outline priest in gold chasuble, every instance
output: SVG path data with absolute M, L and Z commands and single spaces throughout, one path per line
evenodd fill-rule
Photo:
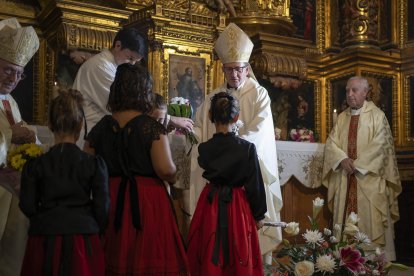
M 377 107 L 371 102 L 366 100 L 369 86 L 367 80 L 359 76 L 348 79 L 346 90 L 346 99 L 349 107 L 339 115 L 337 121 L 326 142 L 323 173 L 323 185 L 328 188 L 328 203 L 334 217 L 334 224 L 344 224 L 346 218 L 351 212 L 355 212 L 360 219 L 358 223 L 359 231 L 366 233 L 372 242 L 372 248 L 383 247 L 389 260 L 395 260 L 394 237 L 394 224 L 399 218 L 397 197 L 401 191 L 401 186 L 396 159 L 392 134 L 384 112 Z

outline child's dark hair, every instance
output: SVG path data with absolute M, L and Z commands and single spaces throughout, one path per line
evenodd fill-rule
M 50 104 L 48 117 L 49 127 L 52 132 L 55 133 L 70 135 L 77 135 L 80 133 L 82 121 L 84 120 L 83 102 L 83 98 L 80 92 L 76 90 L 72 89 L 60 89 L 59 94 Z
M 240 109 L 238 101 L 236 98 L 225 92 L 220 92 L 216 94 L 211 98 L 211 105 L 210 109 L 211 117 L 211 121 L 214 123 L 218 123 L 227 124 L 231 122 L 235 119 L 238 114 L 239 116 Z
M 111 47 L 115 47 L 116 40 L 121 42 L 121 49 L 128 49 L 136 52 L 143 57 L 145 57 L 147 51 L 145 42 L 143 38 L 137 30 L 133 28 L 124 28 L 120 30 L 119 30 L 116 35 L 113 41 L 113 46 Z
M 107 107 L 108 111 L 113 112 L 129 110 L 135 110 L 140 111 L 143 113 L 149 113 L 152 109 L 153 101 L 152 90 L 153 80 L 149 72 L 145 68 L 140 65 L 133 65 L 126 63 L 118 66 L 114 81 L 111 86 Z
M 163 96 L 157 93 L 153 93 L 153 108 L 156 109 L 166 109 L 167 107 L 167 105 Z

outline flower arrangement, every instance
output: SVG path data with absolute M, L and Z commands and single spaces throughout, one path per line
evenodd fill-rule
M 265 267 L 266 275 L 299 275 L 303 276 L 314 275 L 389 275 L 390 270 L 394 268 L 403 270 L 407 268 L 404 265 L 392 263 L 387 261 L 384 253 L 379 247 L 373 252 L 364 250 L 364 246 L 370 244 L 370 240 L 366 234 L 359 231 L 357 224 L 359 220 L 357 214 L 351 212 L 346 221 L 344 227 L 336 224 L 332 230 L 326 228 L 321 231 L 318 229 L 317 216 L 324 204 L 324 199 L 316 198 L 313 202 L 313 208 L 312 217 L 308 217 L 311 223 L 311 229 L 307 229 L 302 235 L 306 243 L 302 245 L 292 245 L 287 239 L 283 240 L 284 248 L 279 252 L 276 261 L 276 265 Z M 287 235 L 292 236 L 298 235 L 300 231 L 298 222 L 290 222 L 284 227 L 284 231 Z
M 190 118 L 192 115 L 192 108 L 190 104 L 189 100 L 181 97 L 175 97 L 170 100 L 170 101 L 167 107 L 167 113 L 172 116 Z M 188 132 L 190 131 L 180 129 L 180 130 L 176 131 L 176 133 L 181 134 L 185 134 L 186 136 L 187 141 L 189 141 L 190 145 L 198 144 L 198 142 L 193 132 Z
M 192 115 L 192 108 L 190 104 L 189 100 L 181 97 L 175 97 L 171 99 L 167 109 L 168 114 L 173 116 L 180 117 L 190 118 Z
M 292 128 L 290 132 L 290 137 L 293 141 L 300 142 L 315 142 L 315 136 L 313 131 L 309 129 L 305 128 Z
M 22 171 L 24 164 L 29 160 L 39 156 L 43 153 L 43 150 L 39 145 L 32 143 L 28 144 L 24 144 L 19 146 L 9 151 L 7 155 L 7 162 L 8 166 L 16 170 L 21 171 Z

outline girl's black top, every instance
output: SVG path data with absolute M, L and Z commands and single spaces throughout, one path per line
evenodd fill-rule
M 27 162 L 23 168 L 21 180 L 20 203 L 19 205 L 22 211 L 30 220 L 29 234 L 34 235 L 89 234 L 102 232 L 106 228 L 109 206 L 108 181 L 107 168 L 104 161 L 101 157 L 88 154 L 79 149 L 74 143 L 62 143 L 54 146 L 46 153 L 41 156 Z

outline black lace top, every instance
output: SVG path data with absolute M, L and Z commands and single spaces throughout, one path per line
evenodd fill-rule
M 122 128 L 112 116 L 108 115 L 101 119 L 91 131 L 87 138 L 91 147 L 95 149 L 95 153 L 103 157 L 107 165 L 110 176 L 135 175 L 155 177 L 156 175 L 152 165 L 150 151 L 153 141 L 160 139 L 161 134 L 167 135 L 165 128 L 159 123 L 147 115 L 140 115 L 132 119 Z

